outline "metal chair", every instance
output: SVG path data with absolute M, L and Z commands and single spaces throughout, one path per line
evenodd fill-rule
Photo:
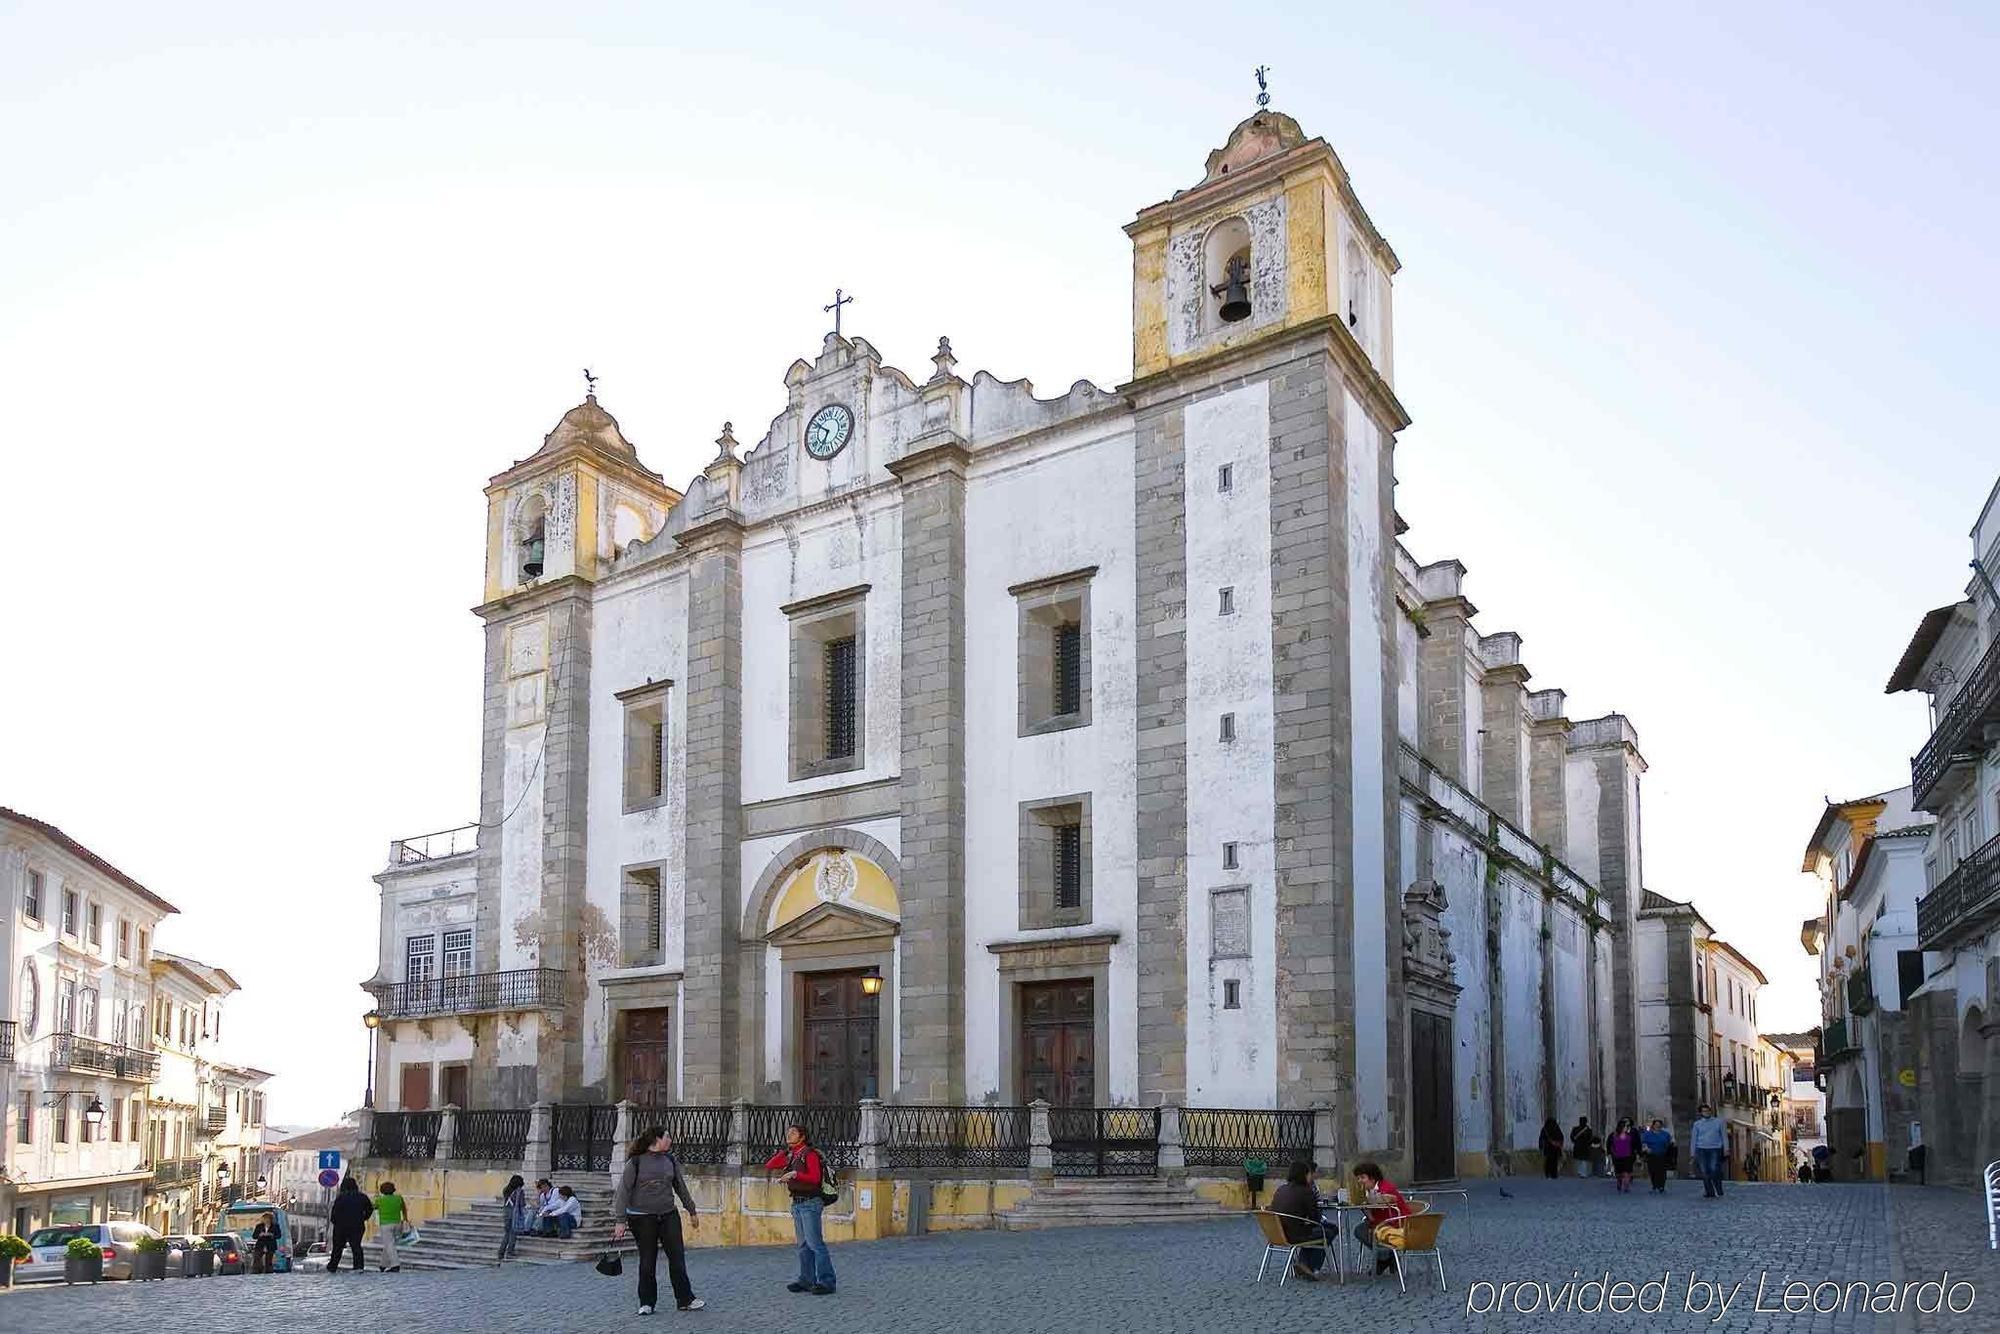
M 1268 1210 L 1255 1210 L 1255 1215 L 1265 1242 L 1256 1282 L 1262 1282 L 1273 1252 L 1283 1254 L 1280 1286 L 1287 1282 L 1299 1251 L 1312 1247 L 1323 1247 L 1327 1244 L 1323 1226 L 1319 1221 Z M 1307 1224 L 1317 1236 L 1295 1242 L 1287 1238 L 1284 1225 L 1287 1221 Z
M 2000 1250 L 2000 1161 L 1995 1161 L 1986 1167 L 1983 1174 L 1985 1199 L 1989 1222 L 1989 1249 Z
M 1413 1255 L 1429 1255 L 1434 1260 L 1441 1292 L 1447 1289 L 1439 1238 L 1441 1227 L 1446 1215 L 1428 1209 L 1412 1213 L 1400 1223 L 1401 1241 L 1383 1241 L 1377 1244 L 1392 1256 L 1400 1291 L 1407 1292 L 1404 1258 Z

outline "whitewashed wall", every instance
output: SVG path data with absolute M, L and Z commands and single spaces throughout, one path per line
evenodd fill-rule
M 1356 1121 L 1360 1145 L 1389 1145 L 1393 1137 L 1388 1120 L 1388 1074 L 1391 1058 L 1386 1010 L 1388 977 L 1386 902 L 1373 888 L 1387 884 L 1388 863 L 1382 814 L 1392 776 L 1384 771 L 1383 641 L 1388 613 L 1383 575 L 1391 538 L 1383 529 L 1380 484 L 1381 451 L 1378 431 L 1361 403 L 1343 391 L 1347 496 L 1348 636 L 1351 744 L 1352 856 L 1353 916 Z

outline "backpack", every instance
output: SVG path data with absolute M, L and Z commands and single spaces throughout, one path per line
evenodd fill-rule
M 831 1206 L 837 1204 L 839 1199 L 838 1179 L 835 1170 L 821 1153 L 821 1175 L 820 1198 L 824 1206 Z

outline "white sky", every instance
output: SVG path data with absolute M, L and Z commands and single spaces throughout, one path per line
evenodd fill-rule
M 390 839 L 469 821 L 477 805 L 483 480 L 533 449 L 596 368 L 603 398 L 651 465 L 684 484 L 727 417 L 747 445 L 782 404 L 785 366 L 816 349 L 835 284 L 859 294 L 846 323 L 919 375 L 939 333 L 951 334 L 963 370 L 1112 386 L 1129 376 L 1129 217 L 1199 178 L 1202 158 L 1251 107 L 1253 65 L 1270 63 L 1276 106 L 1333 143 L 1398 255 L 1397 388 L 1416 419 L 1398 449 L 1399 500 L 1418 559 L 1462 558 L 1484 631 L 1518 630 L 1537 685 L 1568 689 L 1572 716 L 1628 712 L 1652 767 L 1644 788 L 1647 883 L 1696 905 L 1773 977 L 1760 1012 L 1770 1028 L 1806 1027 L 1816 1011 L 1796 927 L 1816 906 L 1797 866 L 1822 800 L 1900 785 L 1926 728 L 1917 702 L 1881 690 L 1919 615 L 1963 589 L 1969 524 L 1996 471 L 1995 17 L 1867 6 L 1542 6 L 1528 19 L 1477 6 L 1004 6 L 1005 18 L 823 7 L 347 3 L 336 6 L 0 4 L 0 529 L 14 558 L 0 625 L 0 801 L 59 824 L 184 909 L 159 943 L 228 967 L 246 986 L 233 1005 L 231 1055 L 277 1071 L 273 1119 L 316 1123 L 358 1103 L 380 868 Z

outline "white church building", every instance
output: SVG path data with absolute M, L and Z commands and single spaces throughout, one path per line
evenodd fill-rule
M 1426 1180 L 1529 1157 L 1543 1118 L 1651 1113 L 1635 1058 L 1634 923 L 1640 889 L 1637 735 L 1621 716 L 1569 721 L 1561 690 L 1531 690 L 1518 634 L 1478 632 L 1457 560 L 1420 564 L 1404 547 L 1395 486 L 1394 255 L 1329 144 L 1268 109 L 1237 125 L 1195 182 L 1132 219 L 1133 372 L 1127 384 L 1038 397 L 1028 383 L 961 371 L 947 341 L 917 375 L 890 366 L 864 337 L 835 335 L 784 372 L 785 406 L 746 452 L 725 426 L 714 461 L 681 492 L 650 470 L 594 394 L 488 485 L 483 755 L 477 830 L 396 844 L 381 885 L 379 1107 L 521 1107 L 533 1102 L 1022 1104 L 1333 1108 L 1341 1154 L 1375 1154 Z

